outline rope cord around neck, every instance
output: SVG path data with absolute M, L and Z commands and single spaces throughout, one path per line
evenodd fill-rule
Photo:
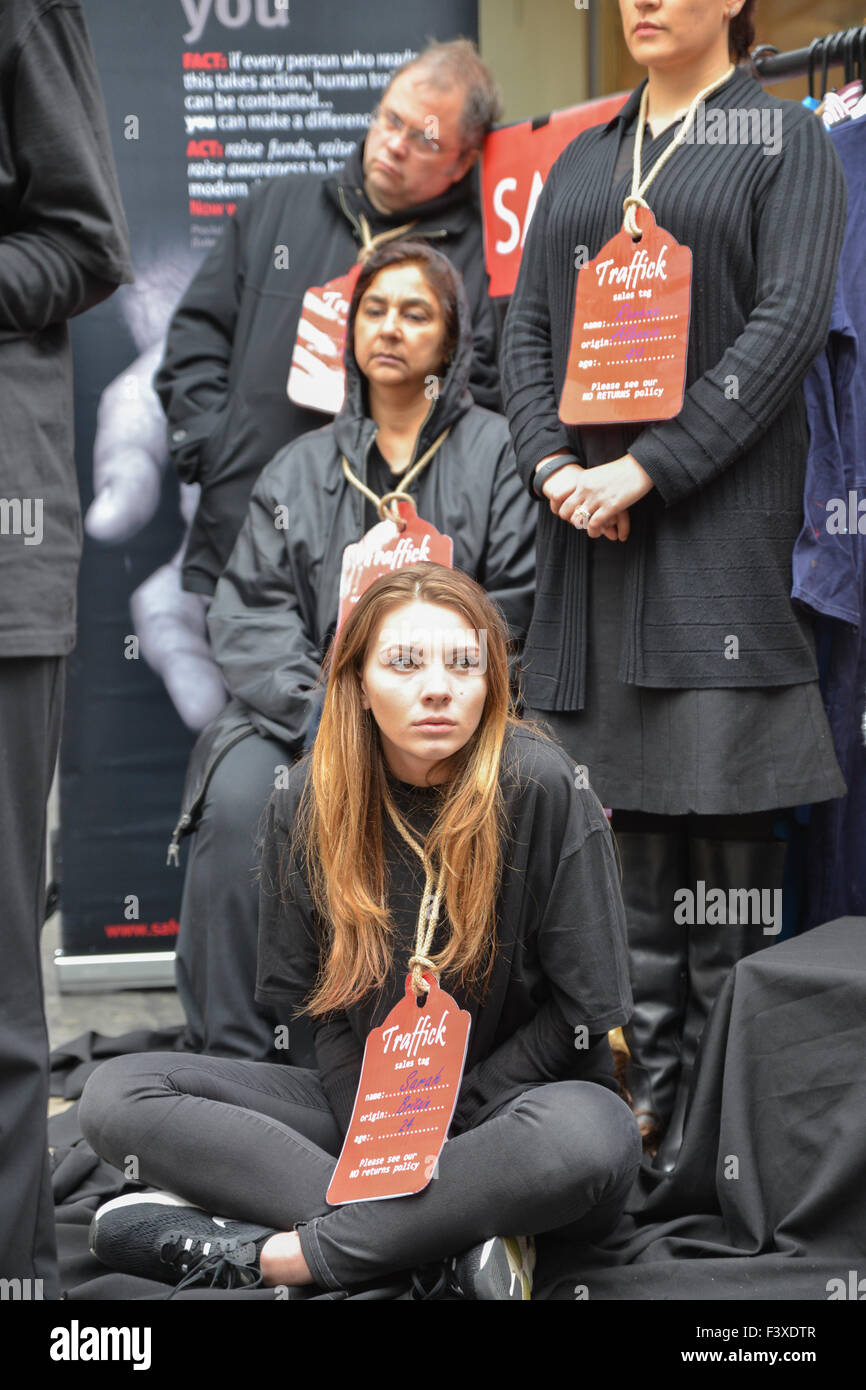
M 649 96 L 649 81 L 645 86 L 641 98 L 637 129 L 635 137 L 631 192 L 624 202 L 624 230 L 635 239 L 641 235 L 635 213 L 636 207 L 649 208 L 644 196 L 651 184 L 679 146 L 684 142 L 701 102 L 714 91 L 726 83 L 737 68 L 731 64 L 724 76 L 703 89 L 695 96 L 674 139 L 657 161 L 644 180 L 641 183 L 641 168 L 642 148 Z
M 363 264 L 378 247 L 398 238 L 409 232 L 416 225 L 415 221 L 373 235 L 369 223 L 365 215 L 360 212 L 359 217 L 359 227 L 362 239 L 362 244 L 356 259 Z
M 403 529 L 404 524 L 396 511 L 396 502 L 400 499 L 414 501 L 405 490 L 408 484 L 415 479 L 430 461 L 450 432 L 450 425 L 438 437 L 419 459 L 401 476 L 395 489 L 386 493 L 380 498 L 357 477 L 352 470 L 344 454 L 342 458 L 342 465 L 344 474 L 350 483 L 358 489 L 376 508 L 380 519 L 385 519 L 386 515 Z
M 423 971 L 427 970 L 438 979 L 439 973 L 429 956 L 437 924 L 445 880 L 445 864 L 441 864 L 434 888 L 434 875 L 432 863 L 421 846 L 408 831 L 386 787 L 384 797 L 384 804 L 399 834 L 420 858 L 425 870 L 425 885 L 417 921 L 414 951 L 408 962 L 412 972 L 412 987 L 416 996 L 427 993 L 429 988 L 423 978 Z

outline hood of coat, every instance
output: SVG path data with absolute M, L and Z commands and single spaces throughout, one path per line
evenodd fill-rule
M 451 185 L 439 196 L 422 204 L 392 213 L 381 212 L 371 203 L 364 189 L 363 162 L 364 140 L 358 144 L 342 169 L 334 176 L 326 179 L 324 185 L 326 195 L 355 226 L 360 241 L 358 218 L 362 212 L 374 233 L 400 226 L 408 222 L 416 222 L 413 234 L 422 235 L 447 253 L 447 237 L 462 234 L 470 223 L 479 217 L 478 172 L 477 164 L 459 181 Z
M 445 377 L 440 379 L 438 393 L 431 395 L 429 410 L 418 436 L 413 453 L 413 460 L 428 448 L 443 430 L 454 425 L 474 404 L 468 387 L 473 351 L 473 331 L 470 309 L 460 273 L 454 270 L 457 286 L 458 332 L 457 345 Z M 336 443 L 357 473 L 370 442 L 378 431 L 378 426 L 367 413 L 366 382 L 357 364 L 352 344 L 347 337 L 344 353 L 346 386 L 343 408 L 333 421 Z

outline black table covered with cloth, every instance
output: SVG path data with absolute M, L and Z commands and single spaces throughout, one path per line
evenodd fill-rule
M 543 1300 L 827 1300 L 833 1283 L 866 1266 L 866 918 L 846 917 L 742 959 L 725 982 L 704 1033 L 683 1145 L 673 1171 L 667 1174 L 646 1157 L 626 1215 L 602 1246 L 577 1246 L 565 1234 L 540 1237 L 534 1297 Z M 89 1219 L 100 1202 L 138 1186 L 95 1156 L 80 1136 L 75 1107 L 50 1121 L 61 1281 L 69 1300 L 156 1299 L 170 1293 L 168 1286 L 106 1270 L 87 1251 Z M 166 1032 L 114 1040 L 85 1037 L 55 1053 L 55 1089 L 77 1094 L 99 1055 L 172 1046 Z M 176 1297 L 274 1300 L 267 1289 L 226 1291 L 191 1289 Z

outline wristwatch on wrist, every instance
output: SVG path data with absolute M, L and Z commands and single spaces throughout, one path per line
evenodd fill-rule
M 539 498 L 543 497 L 542 486 L 547 478 L 563 466 L 570 464 L 577 464 L 578 460 L 573 454 L 559 454 L 549 459 L 538 467 L 535 472 L 532 480 L 533 490 Z

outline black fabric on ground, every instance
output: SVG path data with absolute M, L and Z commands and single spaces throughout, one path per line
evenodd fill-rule
M 80 1097 L 85 1081 L 101 1062 L 111 1057 L 146 1051 L 187 1051 L 184 1041 L 185 1028 L 181 1025 L 159 1030 L 142 1029 L 114 1037 L 89 1031 L 63 1044 L 51 1052 L 50 1060 L 50 1095 L 74 1101 Z
M 541 1300 L 715 1300 L 826 1301 L 828 1279 L 845 1278 L 866 1256 L 866 1193 L 862 1181 L 866 1140 L 866 918 L 846 917 L 740 960 L 721 991 L 703 1036 L 684 1141 L 675 1170 L 667 1176 L 645 1159 L 625 1217 L 602 1245 L 581 1247 L 553 1235 L 539 1238 L 534 1298 Z M 139 1186 L 96 1157 L 80 1136 L 76 1106 L 49 1121 L 62 1288 L 70 1300 L 165 1299 L 169 1287 L 104 1269 L 87 1251 L 87 1233 L 91 1216 L 101 1202 Z M 98 1054 L 136 1050 L 129 1042 L 153 1037 L 153 1049 L 171 1046 L 165 1031 L 113 1040 L 89 1034 L 61 1051 L 80 1070 Z M 273 1290 L 190 1290 L 176 1297 L 274 1300 Z
M 725 982 L 703 1035 L 683 1145 L 674 1171 L 668 1178 L 645 1160 L 628 1214 L 603 1247 L 579 1252 L 552 1241 L 546 1248 L 544 1297 L 573 1300 L 576 1284 L 586 1285 L 590 1299 L 723 1299 L 827 1300 L 827 1280 L 845 1277 L 866 1255 L 866 1194 L 862 1181 L 866 1140 L 866 918 L 845 917 L 742 959 Z

